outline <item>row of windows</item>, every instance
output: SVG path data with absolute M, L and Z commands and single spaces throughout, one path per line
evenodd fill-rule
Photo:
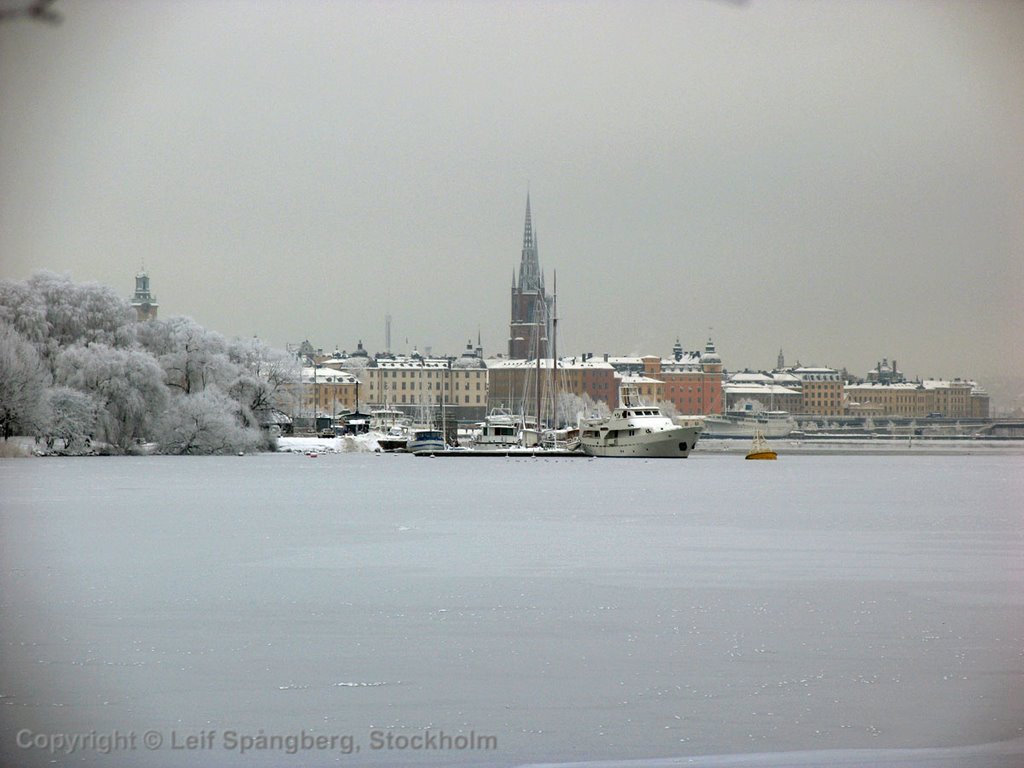
M 402 378 L 413 377 L 420 376 L 418 377 L 434 378 L 435 372 L 438 378 L 442 378 L 447 375 L 460 376 L 470 376 L 481 377 L 485 371 L 460 371 L 456 370 L 450 371 L 446 369 L 434 370 L 429 369 L 423 370 L 416 369 L 414 370 L 403 370 L 399 371 L 395 370 L 389 371 L 385 370 L 381 372 L 382 377 L 387 378 L 390 373 L 390 378 L 399 378 L 399 372 Z
M 407 395 L 401 395 L 401 404 L 415 403 L 421 402 L 410 395 L 407 401 Z M 470 404 L 471 400 L 470 401 L 471 395 L 464 395 L 464 404 Z M 475 404 L 481 404 L 482 400 L 480 395 L 475 395 Z

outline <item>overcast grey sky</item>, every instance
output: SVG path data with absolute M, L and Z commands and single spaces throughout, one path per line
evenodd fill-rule
M 519 262 L 526 193 L 530 191 L 543 269 L 558 272 L 561 351 L 668 354 L 677 336 L 688 349 L 701 346 L 711 331 L 728 368 L 771 366 L 781 346 L 790 362 L 848 367 L 861 375 L 881 356 L 895 357 L 909 374 L 950 377 L 1024 373 L 1024 2 L 607 2 L 270 2 L 66 0 L 55 5 L 65 19 L 59 27 L 24 20 L 0 24 L 0 277 L 22 279 L 41 267 L 111 284 L 128 296 L 143 260 L 164 316 L 182 313 L 230 336 L 256 334 L 277 346 L 307 338 L 322 347 L 383 349 L 385 313 L 393 316 L 393 346 L 456 352 L 480 329 L 486 352 L 507 350 L 510 275 Z

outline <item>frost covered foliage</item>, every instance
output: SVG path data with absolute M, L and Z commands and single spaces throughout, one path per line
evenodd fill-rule
M 43 431 L 48 449 L 53 450 L 57 440 L 61 441 L 65 451 L 69 453 L 82 453 L 92 446 L 87 441 L 87 437 L 95 432 L 98 416 L 98 403 L 93 397 L 82 391 L 65 386 L 53 386 L 46 390 L 44 397 L 46 419 Z
M 161 447 L 164 452 L 179 454 L 206 454 L 253 450 L 263 447 L 259 431 L 243 426 L 238 403 L 219 390 L 212 388 L 198 393 L 176 397 L 164 417 L 164 422 L 161 426 Z
M 575 425 L 580 418 L 607 418 L 610 414 L 610 409 L 604 401 L 595 401 L 586 392 L 581 396 L 571 392 L 559 392 L 558 397 L 558 403 L 559 423 Z
M 35 433 L 45 420 L 45 409 L 42 397 L 50 377 L 34 346 L 22 337 L 11 325 L 0 318 L 0 430 L 5 440 L 15 434 Z
M 268 445 L 259 428 L 257 413 L 273 407 L 289 383 L 297 379 L 297 368 L 289 356 L 254 340 L 229 340 L 183 316 L 136 323 L 130 305 L 108 287 L 95 283 L 74 284 L 69 277 L 40 271 L 25 282 L 0 281 L 0 427 L 5 438 L 15 434 L 37 435 L 52 449 L 59 440 L 65 451 L 74 452 L 99 444 L 114 452 L 129 452 L 141 443 L 155 443 L 167 453 L 216 453 L 254 450 Z
M 87 346 L 76 345 L 62 350 L 57 358 L 55 376 L 57 383 L 90 394 L 97 403 L 97 425 L 104 441 L 123 453 L 139 442 L 145 442 L 151 439 L 157 419 L 167 409 L 169 397 L 160 367 L 151 355 L 140 349 L 119 349 L 98 343 Z

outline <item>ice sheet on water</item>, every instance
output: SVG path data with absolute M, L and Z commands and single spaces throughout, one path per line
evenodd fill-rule
M 604 760 L 591 766 L 875 766 L 1022 768 L 1021 743 L 981 748 L 951 746 L 1021 737 L 1024 720 L 1024 596 L 1020 589 L 1020 553 L 1024 547 L 1024 461 L 1014 456 L 794 456 L 763 464 L 728 455 L 699 455 L 677 462 L 508 459 L 427 462 L 413 456 L 335 453 L 312 460 L 293 455 L 0 460 L 0 694 L 0 764 L 48 765 L 48 755 L 7 760 L 17 728 L 84 729 L 171 727 L 184 721 L 199 727 L 364 732 L 375 722 L 406 729 L 424 725 L 498 734 L 501 749 L 492 766 Z M 130 766 L 176 767 L 171 754 L 133 755 Z M 478 755 L 445 754 L 435 764 L 487 765 Z M 395 754 L 387 765 L 421 765 L 423 755 Z M 338 764 L 328 754 L 302 765 Z M 245 756 L 235 766 L 271 765 Z
M 822 750 L 684 757 L 659 759 L 596 761 L 565 763 L 532 763 L 518 768 L 1021 768 L 1024 764 L 1024 737 L 990 744 L 943 748 L 901 749 L 856 749 Z

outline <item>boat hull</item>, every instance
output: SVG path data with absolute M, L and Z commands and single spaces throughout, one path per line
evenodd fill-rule
M 408 440 L 407 447 L 408 451 L 415 454 L 428 453 L 435 453 L 445 451 L 446 447 L 443 435 L 440 431 L 430 430 L 414 432 L 413 436 Z
M 687 458 L 694 447 L 700 434 L 700 430 L 696 428 L 677 427 L 658 432 L 637 434 L 631 437 L 624 436 L 610 439 L 602 437 L 592 438 L 584 437 L 581 441 L 581 448 L 588 456 L 623 458 Z
M 747 454 L 745 458 L 748 460 L 777 460 L 777 453 L 774 451 L 755 451 Z

